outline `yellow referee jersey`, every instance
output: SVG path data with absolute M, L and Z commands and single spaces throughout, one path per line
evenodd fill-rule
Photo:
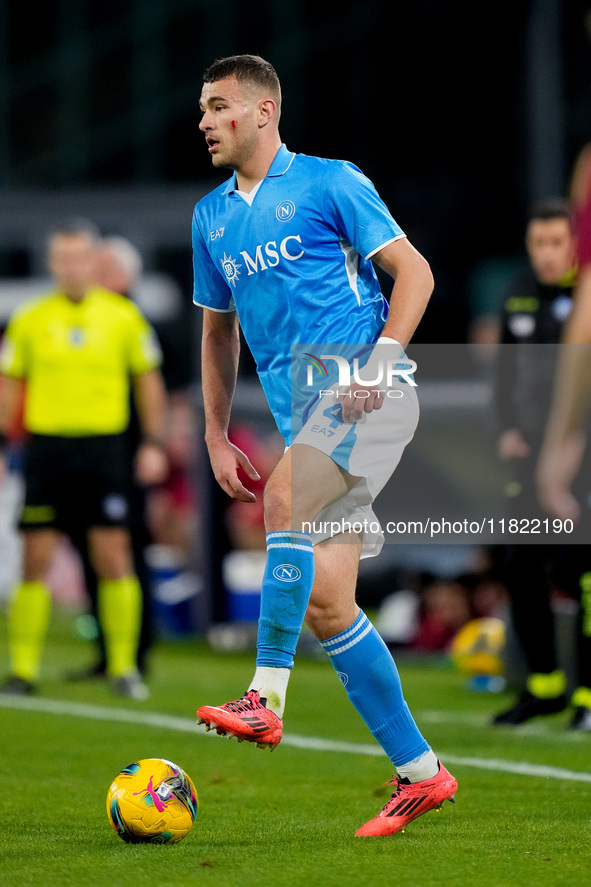
M 65 436 L 84 436 L 119 433 L 125 430 L 129 421 L 129 395 L 130 375 L 139 374 L 160 366 L 161 354 L 153 330 L 133 302 L 122 296 L 95 286 L 77 304 L 56 290 L 30 301 L 15 311 L 8 325 L 0 354 L 0 371 L 9 376 L 26 380 L 25 427 L 29 432 Z

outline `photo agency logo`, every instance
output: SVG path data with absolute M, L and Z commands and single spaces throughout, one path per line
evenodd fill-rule
M 339 397 L 346 397 L 352 385 L 362 386 L 355 391 L 354 397 L 369 396 L 369 389 L 380 391 L 384 397 L 402 397 L 399 386 L 401 381 L 416 389 L 417 384 L 413 377 L 418 364 L 404 355 L 393 357 L 377 357 L 375 348 L 367 363 L 360 367 L 363 358 L 355 357 L 350 361 L 342 355 L 329 353 L 317 355 L 307 352 L 301 354 L 308 364 L 306 382 L 306 387 L 316 387 L 318 378 L 322 381 L 326 379 L 328 384 L 329 377 L 334 377 L 334 363 L 338 371 L 338 381 L 334 387 L 319 390 L 319 397 L 332 395 Z M 386 351 L 389 346 L 378 346 Z M 327 361 L 333 361 L 333 365 L 327 366 Z

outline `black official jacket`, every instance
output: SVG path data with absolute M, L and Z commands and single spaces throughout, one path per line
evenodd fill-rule
M 495 399 L 500 433 L 511 428 L 519 429 L 532 448 L 537 449 L 541 443 L 553 387 L 557 352 L 564 325 L 571 312 L 573 289 L 576 280 L 574 271 L 559 285 L 544 285 L 535 278 L 532 272 L 521 274 L 510 284 L 503 305 L 501 335 L 495 382 Z

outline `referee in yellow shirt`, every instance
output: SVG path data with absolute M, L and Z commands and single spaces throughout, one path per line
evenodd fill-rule
M 25 394 L 24 422 L 28 437 L 25 459 L 25 500 L 19 524 L 25 544 L 22 577 L 13 592 L 9 614 L 10 675 L 0 691 L 23 695 L 35 691 L 50 609 L 50 595 L 45 579 L 59 536 L 60 528 L 75 525 L 87 527 L 90 556 L 98 578 L 98 611 L 106 647 L 108 673 L 114 693 L 136 699 L 147 699 L 148 691 L 136 669 L 136 657 L 141 615 L 141 590 L 133 570 L 128 529 L 128 483 L 124 433 L 129 421 L 129 387 L 131 381 L 143 434 L 135 464 L 138 481 L 148 484 L 163 481 L 168 467 L 161 442 L 166 398 L 160 371 L 160 351 L 152 329 L 132 301 L 93 284 L 100 237 L 93 224 L 84 220 L 73 220 L 56 227 L 49 237 L 48 263 L 56 285 L 52 291 L 21 306 L 11 317 L 0 353 L 0 371 L 4 376 L 0 390 L 0 454 L 6 441 L 5 434 Z M 0 455 L 0 477 L 4 466 Z

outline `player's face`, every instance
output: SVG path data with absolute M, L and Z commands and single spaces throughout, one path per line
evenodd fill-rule
M 98 251 L 96 267 L 96 280 L 99 285 L 113 292 L 127 295 L 133 287 L 134 281 L 132 277 L 117 256 L 110 249 L 104 248 Z
M 549 285 L 558 283 L 575 266 L 575 250 L 574 237 L 568 220 L 560 218 L 545 220 L 532 220 L 529 224 L 526 237 L 526 245 L 532 266 L 537 277 L 541 283 Z
M 259 108 L 256 98 L 249 89 L 232 76 L 212 83 L 204 83 L 199 106 L 203 114 L 199 127 L 204 132 L 208 149 L 214 166 L 240 170 L 251 158 L 256 150 L 259 134 L 258 120 Z
M 95 281 L 97 248 L 92 238 L 86 234 L 58 235 L 53 237 L 50 245 L 48 263 L 57 285 L 65 294 L 74 299 L 82 298 L 87 290 Z

